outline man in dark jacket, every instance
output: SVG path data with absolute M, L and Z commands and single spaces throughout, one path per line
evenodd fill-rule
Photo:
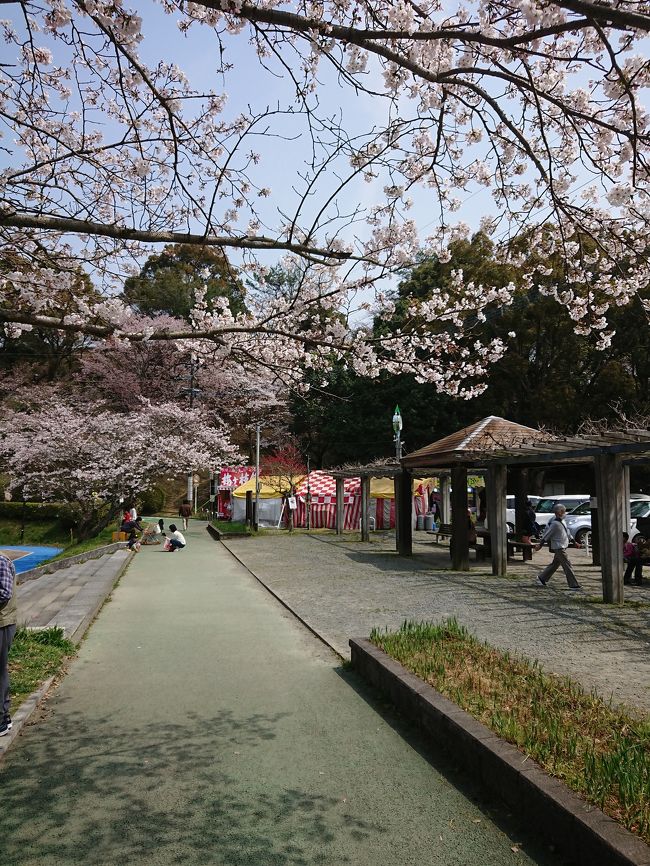
M 12 561 L 0 553 L 0 736 L 4 736 L 11 730 L 12 724 L 9 712 L 10 704 L 9 678 L 8 671 L 8 655 L 16 629 L 17 617 L 16 588 L 16 575 L 14 566 Z
M 183 521 L 183 529 L 186 530 L 188 529 L 188 520 L 192 513 L 192 507 L 190 502 L 188 499 L 184 499 L 183 502 L 179 508 L 179 517 L 181 517 Z

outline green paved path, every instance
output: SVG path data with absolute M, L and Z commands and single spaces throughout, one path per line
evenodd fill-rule
M 554 863 L 510 849 L 522 836 L 509 836 L 422 757 L 413 738 L 399 734 L 399 725 L 383 716 L 354 677 L 341 671 L 337 659 L 275 602 L 235 560 L 198 525 L 188 533 L 189 548 L 171 555 L 146 547 L 138 554 L 86 639 L 65 681 L 49 703 L 45 717 L 18 740 L 1 767 L 0 863 L 4 866 L 175 864 L 222 864 L 226 866 L 290 866 L 440 864 L 447 866 Z

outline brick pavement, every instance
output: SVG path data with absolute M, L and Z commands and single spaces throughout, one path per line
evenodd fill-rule
M 400 558 L 394 551 L 394 540 L 386 536 L 365 544 L 330 534 L 295 534 L 269 534 L 254 539 L 226 541 L 226 546 L 287 605 L 344 657 L 349 657 L 348 638 L 367 636 L 373 627 L 398 628 L 405 619 L 438 621 L 452 615 L 479 637 L 501 648 L 537 659 L 547 671 L 570 676 L 602 697 L 650 712 L 650 584 L 626 589 L 626 596 L 637 604 L 617 606 L 603 605 L 599 574 L 581 550 L 570 553 L 585 593 L 569 593 L 563 573 L 556 573 L 548 587 L 534 587 L 534 577 L 550 556 L 546 550 L 535 554 L 533 563 L 513 562 L 507 578 L 492 577 L 489 563 L 475 564 L 469 573 L 451 572 L 448 548 L 433 547 L 430 540 L 416 537 L 414 558 Z

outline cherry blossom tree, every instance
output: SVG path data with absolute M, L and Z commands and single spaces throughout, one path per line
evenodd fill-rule
M 171 403 L 145 404 L 136 412 L 97 411 L 96 405 L 62 399 L 53 388 L 31 389 L 28 402 L 18 402 L 12 411 L 5 408 L 0 423 L 0 455 L 10 479 L 8 489 L 17 490 L 26 498 L 53 499 L 66 502 L 72 509 L 77 521 L 76 534 L 81 538 L 93 535 L 107 524 L 118 511 L 122 499 L 131 499 L 149 489 L 161 475 L 175 476 L 195 470 L 211 469 L 239 458 L 237 448 L 231 444 L 225 425 L 201 409 L 189 411 Z
M 42 327 L 134 342 L 163 340 L 191 346 L 200 357 L 231 358 L 298 383 L 305 369 L 325 370 L 346 358 L 357 373 L 408 372 L 454 394 L 472 395 L 487 365 L 504 353 L 501 341 L 483 343 L 472 335 L 472 322 L 491 305 L 509 304 L 516 287 L 479 286 L 457 272 L 451 285 L 410 306 L 411 320 L 396 334 L 378 334 L 367 327 L 350 327 L 345 315 L 365 304 L 376 317 L 393 312 L 385 282 L 424 252 L 447 259 L 449 242 L 468 234 L 469 225 L 453 216 L 481 189 L 493 195 L 480 224 L 513 256 L 512 239 L 522 235 L 539 250 L 539 266 L 524 276 L 532 285 L 544 271 L 544 255 L 562 254 L 564 278 L 542 289 L 568 307 L 580 332 L 600 331 L 602 346 L 608 342 L 605 314 L 610 304 L 626 304 L 648 280 L 648 112 L 643 100 L 650 69 L 642 41 L 650 28 L 646 5 L 627 0 L 615 3 L 568 0 L 473 0 L 454 10 L 438 0 L 315 0 L 241 2 L 237 0 L 161 0 L 171 26 L 163 59 L 151 59 L 146 24 L 132 8 L 107 0 L 25 0 L 2 26 L 11 61 L 0 68 L 0 118 L 8 134 L 6 166 L 0 177 L 0 232 L 14 263 L 2 280 L 9 301 L 0 304 L 0 317 L 11 334 L 22 328 Z M 257 302 L 234 315 L 224 302 L 207 303 L 199 290 L 189 324 L 140 323 L 110 289 L 157 244 L 201 244 L 229 251 L 245 274 L 261 279 L 282 252 L 301 273 L 290 293 Z M 219 67 L 211 85 L 193 84 L 170 56 L 179 40 L 200 40 L 209 33 Z M 82 260 L 102 279 L 103 297 L 61 314 L 49 304 L 54 291 L 71 286 Z M 280 193 L 269 188 L 265 165 L 283 155 L 295 173 Z M 230 106 L 223 82 L 242 80 L 242 67 L 253 82 L 249 102 Z M 412 207 L 426 199 L 434 225 L 425 237 L 419 237 Z
M 67 388 L 83 399 L 99 401 L 120 412 L 138 411 L 145 399 L 154 403 L 176 401 L 179 406 L 189 406 L 190 386 L 194 389 L 194 403 L 229 427 L 231 439 L 245 452 L 252 453 L 256 425 L 261 424 L 265 444 L 271 448 L 285 436 L 288 420 L 288 394 L 283 382 L 268 369 L 256 369 L 254 375 L 234 359 L 212 360 L 206 357 L 195 359 L 193 353 L 183 350 L 168 342 L 151 340 L 133 343 L 110 338 L 86 352 L 79 359 L 80 370 L 67 382 Z
M 265 457 L 260 470 L 267 484 L 279 494 L 285 498 L 295 495 L 296 487 L 301 480 L 307 473 L 307 467 L 303 456 L 294 442 L 290 440 Z M 294 529 L 294 516 L 293 511 L 287 504 L 287 524 L 290 531 Z

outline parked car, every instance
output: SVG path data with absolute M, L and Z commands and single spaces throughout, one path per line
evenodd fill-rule
M 569 531 L 577 543 L 584 543 L 585 539 L 590 536 L 592 528 L 590 502 L 585 502 L 568 515 L 565 520 Z M 630 509 L 631 519 L 628 531 L 633 543 L 640 535 L 637 531 L 637 518 L 650 517 L 650 496 L 645 496 L 641 494 L 636 494 L 630 500 Z
M 564 505 L 567 510 L 567 513 L 571 514 L 580 506 L 585 503 L 588 505 L 590 500 L 589 494 L 563 494 L 559 495 L 543 498 L 536 504 L 536 519 L 538 524 L 543 527 L 547 525 L 554 515 L 554 509 L 557 504 Z
M 506 519 L 508 532 L 515 532 L 515 495 L 508 495 L 506 498 Z M 535 508 L 541 497 L 531 495 L 530 494 L 527 498 Z

